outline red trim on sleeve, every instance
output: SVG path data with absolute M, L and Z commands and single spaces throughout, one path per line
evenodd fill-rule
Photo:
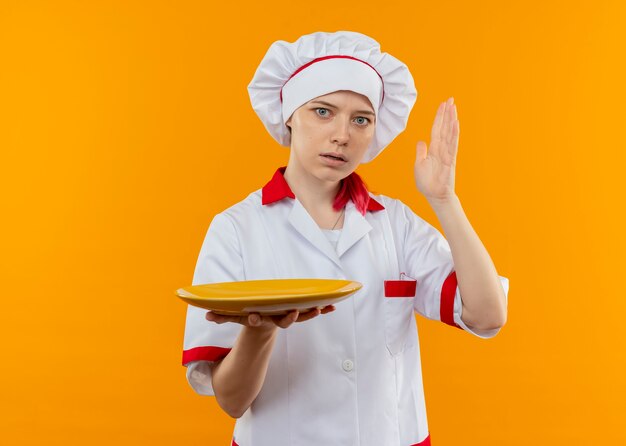
M 462 329 L 459 325 L 454 322 L 454 302 L 457 286 L 456 272 L 452 271 L 450 275 L 446 279 L 442 287 L 440 305 L 440 317 L 441 321 L 449 325 Z
M 231 350 L 230 348 L 217 347 L 213 346 L 203 346 L 190 349 L 183 351 L 183 356 L 182 363 L 184 367 L 189 363 L 193 361 L 202 360 L 213 361 L 217 361 L 225 357 Z
M 231 446 L 239 446 L 235 441 L 233 438 Z
M 431 446 L 430 435 L 428 435 L 422 442 L 412 445 L 410 446 Z

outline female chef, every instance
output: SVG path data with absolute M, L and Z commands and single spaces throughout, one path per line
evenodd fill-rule
M 370 193 L 354 169 L 377 156 L 405 127 L 417 94 L 408 67 L 392 56 L 381 52 L 378 42 L 354 31 L 305 35 L 293 43 L 278 41 L 271 45 L 248 87 L 252 104 L 270 134 L 281 144 L 290 147 L 288 166 L 278 168 L 269 182 L 238 203 L 215 216 L 210 225 L 195 270 L 193 284 L 279 278 L 323 278 L 355 280 L 364 284 L 361 290 L 335 306 L 300 314 L 296 310 L 280 318 L 252 314 L 247 317 L 225 317 L 188 306 L 183 358 L 189 384 L 200 395 L 215 395 L 221 408 L 237 419 L 232 445 L 373 445 L 430 445 L 421 371 L 419 342 L 414 312 L 485 338 L 494 337 L 506 321 L 508 280 L 498 275 L 490 257 L 466 217 L 453 187 L 459 131 L 456 107 L 451 98 L 439 105 L 432 128 L 430 147 L 419 141 L 414 171 L 416 185 L 435 212 L 448 239 L 399 200 Z

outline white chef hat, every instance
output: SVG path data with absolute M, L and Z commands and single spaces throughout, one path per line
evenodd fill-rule
M 291 135 L 285 123 L 296 109 L 314 98 L 340 90 L 347 90 L 362 94 L 370 100 L 376 114 L 376 124 L 374 136 L 361 162 L 366 163 L 375 158 L 406 126 L 410 112 L 415 102 L 417 94 L 412 76 L 405 64 L 387 53 L 381 53 L 379 44 L 373 39 L 357 32 L 339 31 L 334 33 L 318 32 L 300 37 L 294 42 L 276 41 L 271 45 L 256 71 L 248 89 L 253 108 L 273 138 L 284 146 L 290 146 Z

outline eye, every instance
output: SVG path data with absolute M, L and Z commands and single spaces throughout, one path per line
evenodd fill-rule
M 325 108 L 316 108 L 315 110 L 318 115 L 322 117 L 327 117 L 329 114 L 329 110 Z
M 357 117 L 356 119 L 355 117 L 355 122 L 359 125 L 365 125 L 371 122 L 369 118 L 361 117 Z

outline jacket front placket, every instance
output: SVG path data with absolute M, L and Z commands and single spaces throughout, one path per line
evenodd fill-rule
M 352 201 L 347 201 L 343 229 L 341 232 L 336 251 L 322 231 L 299 200 L 297 198 L 293 200 L 293 205 L 288 219 L 290 224 L 316 249 L 320 251 L 338 267 L 343 270 L 343 266 L 340 257 L 351 247 L 368 233 L 372 228 L 365 218 L 356 209 Z

